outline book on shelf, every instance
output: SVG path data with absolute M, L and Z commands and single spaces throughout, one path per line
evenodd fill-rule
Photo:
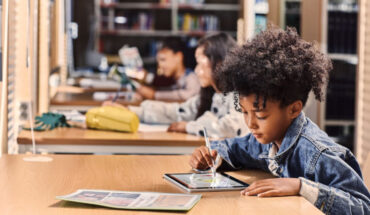
M 193 15 L 189 13 L 184 13 L 186 14 L 179 14 L 178 17 L 178 28 L 183 31 L 218 31 L 219 29 L 219 20 L 217 16 L 211 15 Z
M 267 26 L 267 19 L 265 15 L 262 15 L 256 14 L 255 19 L 255 34 L 257 34 L 264 30 L 266 30 Z

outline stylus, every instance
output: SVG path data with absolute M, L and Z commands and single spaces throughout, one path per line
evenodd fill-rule
M 211 154 L 211 147 L 207 133 L 207 132 L 205 127 L 203 127 L 205 142 L 206 142 L 206 146 L 208 149 L 210 156 Z M 216 175 L 216 169 L 214 160 L 211 155 L 212 165 L 211 169 L 213 176 L 214 178 Z

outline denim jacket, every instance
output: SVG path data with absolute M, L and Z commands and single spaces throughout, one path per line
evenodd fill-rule
M 331 138 L 302 113 L 292 122 L 285 135 L 283 141 L 279 149 L 273 144 L 260 144 L 252 134 L 242 137 L 235 138 L 211 142 L 212 149 L 216 149 L 223 159 L 231 166 L 236 169 L 243 168 L 256 168 L 271 172 L 274 176 L 282 177 L 299 178 L 301 182 L 300 194 L 326 214 L 354 214 L 358 215 L 363 214 L 370 214 L 370 194 L 363 181 L 360 168 L 353 154 L 346 148 L 334 143 Z

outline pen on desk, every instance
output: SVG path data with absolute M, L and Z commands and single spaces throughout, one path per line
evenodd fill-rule
M 206 129 L 207 128 L 203 127 L 204 136 L 206 144 L 206 146 L 208 149 L 209 153 L 211 156 L 212 161 L 212 165 L 211 169 L 213 177 L 217 176 L 216 175 L 215 163 L 213 157 L 212 159 L 211 151 L 211 147 L 207 133 Z
M 112 100 L 113 103 L 116 102 L 119 97 L 120 92 L 122 88 L 122 86 L 121 84 L 117 91 L 113 99 Z

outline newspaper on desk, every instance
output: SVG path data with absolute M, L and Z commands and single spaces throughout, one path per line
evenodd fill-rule
M 73 193 L 63 196 L 58 196 L 55 198 L 62 200 L 96 205 L 113 208 L 119 209 L 142 210 L 160 210 L 183 211 L 187 211 L 191 209 L 200 199 L 201 195 L 180 194 L 168 193 L 146 192 L 130 192 L 122 191 L 100 190 L 96 190 L 80 189 Z

